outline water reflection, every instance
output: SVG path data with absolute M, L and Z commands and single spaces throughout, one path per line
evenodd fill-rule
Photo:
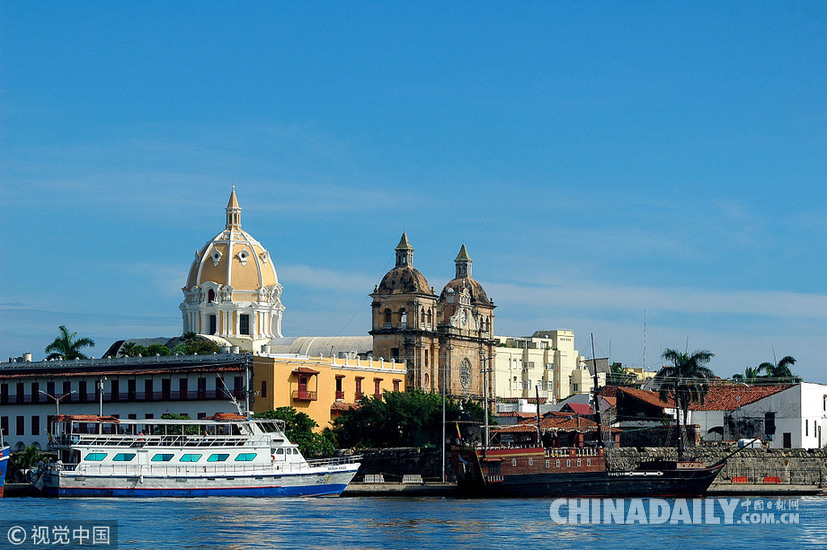
M 118 520 L 121 549 L 168 548 L 225 548 L 235 550 L 262 548 L 457 548 L 582 547 L 589 545 L 651 549 L 691 547 L 746 547 L 761 548 L 821 546 L 827 541 L 827 498 L 811 497 L 800 500 L 800 525 L 557 525 L 549 519 L 549 499 L 480 500 L 375 498 L 274 498 L 270 499 L 234 498 L 172 499 L 64 499 L 12 498 L 0 499 L 0 514 L 9 521 L 96 520 Z

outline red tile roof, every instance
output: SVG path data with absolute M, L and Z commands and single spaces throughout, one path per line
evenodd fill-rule
M 618 394 L 624 394 L 658 407 L 663 408 L 674 408 L 674 402 L 671 398 L 667 401 L 660 400 L 658 393 L 650 391 L 627 387 L 617 387 Z
M 694 403 L 690 406 L 690 410 L 727 410 L 732 411 L 739 407 L 792 387 L 792 385 L 752 386 L 748 386 L 736 384 L 730 385 L 719 385 L 711 386 L 709 391 L 706 396 L 703 404 Z
M 563 407 L 564 409 L 567 407 L 572 411 L 578 414 L 583 415 L 593 415 L 593 410 L 591 406 L 587 404 L 583 403 L 568 403 Z

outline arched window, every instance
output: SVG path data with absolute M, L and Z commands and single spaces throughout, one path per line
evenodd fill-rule
M 400 327 L 406 327 L 407 325 L 407 312 L 405 309 L 401 309 L 400 312 Z
M 213 303 L 215 300 L 215 291 L 212 289 L 210 289 L 209 288 L 207 298 L 208 296 L 208 303 Z
M 384 312 L 384 321 L 385 325 L 390 325 L 392 321 L 391 312 L 391 311 L 388 307 Z

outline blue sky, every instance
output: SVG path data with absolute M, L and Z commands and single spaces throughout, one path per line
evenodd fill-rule
M 303 3 L 2 3 L 0 7 L 0 182 L 3 198 L 0 287 L 0 358 L 32 352 L 38 360 L 62 323 L 99 343 L 91 353 L 100 355 L 114 339 L 179 335 L 181 290 L 194 252 L 221 229 L 230 186 L 236 185 L 245 228 L 270 250 L 284 288 L 284 335 L 363 335 L 370 327 L 369 293 L 392 264 L 393 250 L 404 230 L 416 250 L 414 262 L 437 291 L 454 275 L 453 259 L 464 242 L 474 260 L 474 274 L 497 304 L 495 330 L 500 335 L 527 335 L 538 329 L 573 328 L 580 353 L 590 356 L 589 333 L 594 333 L 598 355 L 642 367 L 646 310 L 646 367 L 655 368 L 663 348 L 711 349 L 716 355 L 710 366 L 721 377 L 787 354 L 799 359 L 795 370 L 809 381 L 827 382 L 827 291 L 824 286 L 827 149 L 827 8 L 818 3 L 737 2 L 722 4 L 675 2 Z

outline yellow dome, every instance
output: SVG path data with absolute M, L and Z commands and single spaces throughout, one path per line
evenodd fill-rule
M 187 278 L 186 289 L 200 286 L 206 282 L 210 282 L 231 287 L 235 291 L 256 291 L 260 289 L 274 286 L 278 284 L 277 274 L 268 251 L 248 233 L 240 228 L 240 209 L 233 189 L 227 209 L 227 224 L 224 230 L 209 241 L 196 253 Z
M 241 228 L 241 210 L 233 188 L 226 211 L 226 227 L 197 251 L 189 272 L 186 285 L 182 288 L 184 300 L 180 307 L 183 317 L 184 332 L 190 331 L 227 338 L 240 338 L 255 341 L 281 336 L 281 319 L 284 308 L 280 300 L 282 288 L 278 281 L 276 271 L 268 251 L 248 233 Z

